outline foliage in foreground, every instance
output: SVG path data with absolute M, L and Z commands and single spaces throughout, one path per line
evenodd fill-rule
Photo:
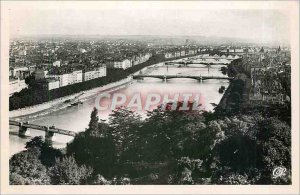
M 121 108 L 110 114 L 109 124 L 98 120 L 96 108 L 92 113 L 89 125 L 85 132 L 81 132 L 67 146 L 65 154 L 58 150 L 46 145 L 41 138 L 35 138 L 26 144 L 27 150 L 14 155 L 10 160 L 10 184 L 87 184 L 100 185 L 115 184 L 119 185 L 132 184 L 291 184 L 291 126 L 273 115 L 266 117 L 263 113 L 237 114 L 226 117 L 219 117 L 212 113 L 200 113 L 193 111 L 162 111 L 158 109 L 148 113 L 148 117 L 144 120 L 138 115 L 132 111 Z M 275 179 L 272 174 L 273 169 L 280 166 L 287 168 L 286 174 Z

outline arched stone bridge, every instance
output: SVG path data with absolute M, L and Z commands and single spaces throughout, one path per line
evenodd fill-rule
M 133 75 L 132 78 L 135 79 L 151 78 L 155 78 L 165 80 L 165 81 L 169 79 L 178 78 L 184 78 L 193 79 L 197 80 L 201 82 L 204 80 L 213 79 L 221 79 L 232 80 L 235 78 L 233 77 L 212 76 L 204 76 L 198 75 L 200 76 L 181 75 L 148 75 L 140 74 L 138 75 Z

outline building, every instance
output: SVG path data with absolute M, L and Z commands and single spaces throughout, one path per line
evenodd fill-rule
M 59 80 L 55 79 L 47 78 L 49 79 L 46 79 L 47 88 L 49 91 L 55 89 L 59 88 L 60 87 L 60 83 Z
M 61 66 L 61 62 L 62 61 L 58 60 L 54 62 L 53 63 L 52 65 L 56 67 L 60 67 Z
M 66 86 L 69 84 L 69 76 L 70 78 L 69 74 L 60 74 L 54 75 L 50 74 L 49 77 L 49 78 L 53 78 L 58 79 L 59 83 L 60 88 L 61 87 Z
M 12 77 L 12 72 L 13 72 L 11 68 L 9 68 L 9 78 Z
M 59 86 L 61 87 L 69 85 L 76 83 L 78 83 L 82 82 L 83 77 L 82 70 L 78 70 L 68 73 L 53 74 L 49 74 L 49 78 L 54 78 L 59 80 Z
M 18 53 L 18 55 L 22 56 L 26 56 L 27 55 L 27 51 L 25 50 L 20 50 Z
M 165 58 L 173 58 L 174 56 L 174 54 L 169 52 L 167 53 L 165 53 Z
M 26 85 L 25 80 L 15 79 L 10 79 L 9 82 L 9 96 L 10 96 L 15 93 L 18 92 L 20 92 L 22 89 L 27 88 L 27 83 Z
M 184 50 L 180 52 L 181 57 L 182 56 L 185 56 L 186 54 L 186 52 Z
M 37 87 L 42 90 L 46 90 L 48 91 L 59 88 L 60 86 L 59 80 L 55 78 L 48 78 L 44 79 L 41 79 L 36 81 L 36 87 Z
M 84 70 L 82 74 L 83 76 L 83 81 L 86 81 L 102 77 L 105 77 L 106 75 L 106 66 L 100 66 L 102 67 L 95 68 L 91 70 Z
M 252 85 L 254 85 L 256 81 L 262 79 L 264 76 L 264 72 L 266 71 L 266 67 L 258 66 L 256 67 L 252 66 L 251 69 L 251 75 Z
M 189 50 L 188 53 L 188 55 L 194 55 L 195 53 L 195 51 L 193 50 Z
M 41 70 L 37 70 L 34 72 L 35 80 L 38 80 L 47 78 L 48 74 L 47 76 L 48 72 L 49 71 Z
M 73 71 L 71 74 L 71 78 L 69 78 L 69 84 L 79 83 L 82 82 L 82 70 L 75 70 L 77 71 Z
M 243 53 L 244 51 L 244 49 L 235 49 L 235 53 Z
M 181 53 L 182 52 L 179 51 L 175 52 L 175 57 L 180 57 Z
M 15 67 L 11 69 L 12 73 L 11 72 L 12 77 L 16 77 L 17 78 L 21 76 L 23 72 L 28 71 L 28 67 Z
M 86 53 L 88 51 L 85 49 L 81 48 L 80 51 L 80 53 Z
M 35 72 L 36 68 L 36 65 L 30 65 L 32 66 L 28 66 L 28 71 L 29 69 L 30 74 L 34 72 Z
M 95 78 L 104 77 L 107 75 L 107 70 L 106 66 L 102 66 L 95 69 Z
M 83 81 L 87 81 L 90 80 L 95 79 L 95 70 L 91 70 L 87 71 L 89 70 L 84 70 L 82 74 L 83 76 Z
M 132 66 L 133 66 L 146 62 L 152 55 L 149 53 L 145 53 L 147 54 L 136 56 L 135 55 L 132 59 Z
M 111 61 L 107 62 L 107 67 L 110 68 L 121 68 L 125 70 L 126 69 L 131 67 L 131 61 L 129 59 L 125 59 L 123 60 Z

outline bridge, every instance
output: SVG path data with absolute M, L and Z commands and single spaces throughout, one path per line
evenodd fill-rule
M 236 56 L 229 57 L 215 56 L 205 56 L 199 57 L 195 56 L 197 57 L 190 57 L 190 59 L 204 59 L 204 60 L 209 59 L 222 60 L 220 59 L 232 60 L 240 58 L 238 57 L 234 57 Z
M 219 59 L 217 60 L 221 59 L 232 60 L 236 59 L 241 58 L 241 55 L 237 55 L 236 53 L 229 53 L 228 55 L 222 54 L 224 55 L 217 55 L 219 54 L 211 55 L 200 55 L 196 56 L 188 57 L 188 59 Z
M 137 75 L 133 75 L 132 78 L 135 79 L 153 78 L 157 78 L 166 81 L 169 79 L 178 78 L 185 78 L 194 79 L 200 81 L 202 83 L 203 80 L 214 79 L 220 79 L 233 80 L 234 78 L 235 77 L 230 77 L 212 76 L 204 76 L 198 75 L 200 76 L 181 75 L 148 75 L 141 74 Z
M 199 62 L 191 61 L 183 61 L 179 62 L 165 62 L 165 65 L 177 65 L 177 64 L 181 65 L 181 64 L 185 66 L 186 67 L 190 64 L 198 64 L 211 66 L 212 65 L 220 65 L 220 64 L 224 65 L 228 65 L 230 63 L 225 63 L 219 62 L 215 63 L 211 62 L 207 62 L 203 61 L 201 62 L 197 61 Z
M 52 145 L 52 139 L 55 133 L 70 136 L 75 137 L 77 133 L 73 131 L 66 130 L 57 128 L 54 126 L 44 126 L 33 124 L 31 124 L 27 122 L 20 122 L 12 120 L 9 120 L 9 125 L 16 126 L 20 127 L 19 128 L 19 132 L 18 133 L 19 137 L 25 137 L 26 133 L 26 132 L 28 128 L 43 131 L 45 131 L 45 142 L 50 145 Z

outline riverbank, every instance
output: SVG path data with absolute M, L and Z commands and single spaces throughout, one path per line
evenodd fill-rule
M 228 75 L 231 76 L 235 77 L 235 78 L 230 84 L 224 94 L 220 102 L 216 108 L 215 107 L 216 114 L 221 115 L 227 115 L 232 114 L 238 112 L 249 104 L 249 95 L 251 87 L 251 79 L 242 71 L 239 68 L 235 67 L 239 63 L 238 61 L 233 63 L 228 66 Z
M 95 96 L 100 93 L 105 92 L 111 92 L 117 90 L 118 90 L 123 87 L 125 87 L 132 82 L 132 77 L 127 78 L 120 81 L 108 84 L 107 85 L 96 88 L 94 88 L 90 90 L 84 91 L 62 98 L 34 106 L 33 107 L 25 108 L 18 110 L 10 111 L 10 116 L 8 116 L 12 119 L 18 118 L 19 119 L 30 119 L 45 115 L 50 113 L 56 111 L 67 108 L 70 104 L 71 103 L 66 103 L 66 101 L 75 99 L 75 98 L 79 101 L 85 101 Z M 78 98 L 75 97 L 79 96 Z

